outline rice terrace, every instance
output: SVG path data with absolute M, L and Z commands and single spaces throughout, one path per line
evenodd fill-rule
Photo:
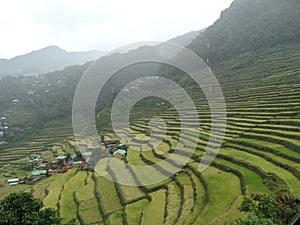
M 219 82 L 226 105 L 226 129 L 223 137 L 221 121 L 212 133 L 212 115 L 206 95 L 184 72 L 165 65 L 141 64 L 119 70 L 104 86 L 97 101 L 94 118 L 98 134 L 97 140 L 74 136 L 72 124 L 72 107 L 75 90 L 82 76 L 93 62 L 89 62 L 38 75 L 2 76 L 0 82 L 0 198 L 3 202 L 12 193 L 30 193 L 44 204 L 41 209 L 53 208 L 57 217 L 61 218 L 60 224 L 101 225 L 165 225 L 268 224 L 290 224 L 300 211 L 300 48 L 299 17 L 300 2 L 293 0 L 284 2 L 268 0 L 235 0 L 214 24 L 194 36 L 186 46 L 205 61 Z M 144 76 L 163 76 L 175 82 L 186 91 L 195 105 L 198 117 L 186 115 L 183 121 L 176 107 L 165 99 L 155 96 L 150 96 L 137 102 L 131 110 L 129 117 L 129 127 L 113 126 L 111 119 L 111 107 L 119 91 L 130 82 Z M 99 59 L 101 65 L 122 61 L 122 57 L 135 58 L 145 51 L 149 54 L 161 51 L 160 46 L 146 46 L 124 53 L 105 56 Z M 182 168 L 168 156 L 175 155 L 179 156 L 186 154 L 179 149 L 175 151 L 178 146 L 190 147 L 196 146 L 191 156 Z M 205 164 L 204 155 L 208 158 L 214 157 L 204 171 L 199 170 L 200 162 Z M 151 180 L 163 176 L 167 179 L 143 185 L 145 180 Z M 183 35 L 171 40 L 176 43 L 191 37 Z M 133 169 L 136 167 L 150 167 L 147 173 Z M 220 149 L 216 155 L 206 150 L 217 148 L 220 143 Z M 114 161 L 120 162 L 120 167 L 114 168 Z M 0 219 L 0 224 L 13 224 L 4 221 Z M 138 86 L 129 91 L 137 92 Z M 164 162 L 167 167 L 162 167 L 160 162 Z M 1 202 L 0 213 L 4 207 Z M 290 28 L 283 29 L 288 23 Z M 176 57 L 185 57 L 179 53 Z M 191 109 L 181 108 L 187 112 Z M 122 139 L 116 133 L 122 134 Z

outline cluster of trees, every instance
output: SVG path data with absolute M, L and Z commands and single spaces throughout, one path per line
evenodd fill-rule
M 231 225 L 284 225 L 289 224 L 300 211 L 300 201 L 290 194 L 288 193 L 278 193 L 273 195 L 259 194 L 254 194 L 249 197 L 245 197 L 240 208 L 241 212 L 246 212 L 248 216 L 245 218 L 241 218 L 229 223 Z M 0 225 L 30 225 L 34 224 L 39 225 L 75 225 L 75 218 L 66 223 L 62 223 L 62 218 L 59 217 L 54 209 L 50 208 L 42 209 L 43 203 L 39 200 L 34 198 L 31 192 L 22 192 L 18 193 L 13 193 L 4 198 L 0 203 Z
M 87 63 L 82 66 L 78 65 L 66 67 L 64 70 L 52 72 L 45 75 L 35 76 L 3 77 L 0 81 L 0 113 L 12 109 L 15 111 L 26 111 L 34 114 L 34 124 L 29 124 L 35 126 L 42 127 L 45 123 L 55 119 L 71 115 L 73 96 L 77 85 L 84 71 L 86 70 L 90 63 Z M 14 105 L 13 99 L 17 99 L 18 103 Z
M 9 195 L 3 200 L 0 203 L 0 225 L 33 225 L 31 224 L 40 225 L 75 225 L 75 219 L 74 219 L 67 223 L 62 223 L 62 218 L 58 217 L 56 212 L 53 208 L 48 208 L 42 209 L 43 205 L 41 201 L 33 197 L 32 193 L 28 192 L 22 192 L 18 193 L 13 193 Z
M 278 193 L 273 195 L 259 194 L 255 194 L 245 198 L 240 208 L 240 211 L 248 213 L 248 217 L 239 219 L 230 225 L 283 225 L 290 224 L 295 216 L 300 212 L 300 200 L 296 199 L 295 197 L 288 193 Z

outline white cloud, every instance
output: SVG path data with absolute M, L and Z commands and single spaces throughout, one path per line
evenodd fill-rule
M 77 0 L 47 0 L 43 1 L 35 0 L 13 0 L 2 3 L 0 11 L 0 57 L 10 57 L 44 47 L 48 45 L 56 45 L 70 51 L 75 50 L 100 49 L 105 50 L 109 50 L 124 44 L 132 42 L 154 40 L 163 41 L 192 30 L 199 30 L 213 23 L 219 16 L 221 11 L 230 5 L 233 0 L 185 0 L 187 1 L 166 0 L 162 1 L 156 0 L 147 1 L 143 0 L 99 0 L 91 0 L 87 1 Z

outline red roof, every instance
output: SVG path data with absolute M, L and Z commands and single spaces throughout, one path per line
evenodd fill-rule
M 56 169 L 58 170 L 55 170 L 49 169 L 49 172 L 52 173 L 64 173 L 68 171 L 68 169 L 64 168 L 60 170 Z
M 62 168 L 65 169 L 70 169 L 74 166 L 70 165 L 66 165 Z

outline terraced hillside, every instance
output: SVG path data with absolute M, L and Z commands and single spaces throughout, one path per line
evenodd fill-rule
M 66 222 L 75 217 L 78 224 L 127 224 L 131 225 L 160 224 L 221 224 L 245 215 L 238 210 L 244 196 L 254 193 L 271 193 L 284 190 L 292 193 L 295 197 L 300 198 L 300 64 L 300 44 L 294 44 L 283 47 L 278 47 L 244 55 L 212 68 L 218 78 L 225 96 L 227 111 L 227 121 L 226 132 L 221 150 L 207 170 L 201 172 L 198 168 L 211 134 L 211 116 L 206 100 L 193 86 L 187 89 L 197 106 L 201 127 L 194 127 L 195 119 L 191 117 L 181 121 L 176 110 L 168 105 L 155 107 L 156 98 L 139 102 L 132 111 L 131 122 L 131 131 L 120 127 L 119 131 L 127 135 L 129 150 L 121 170 L 128 171 L 127 180 L 137 186 L 130 186 L 112 182 L 95 172 L 85 172 L 74 169 L 65 174 L 58 174 L 31 186 L 22 185 L 8 188 L 0 188 L 1 198 L 12 191 L 25 190 L 32 190 L 35 196 L 42 199 L 46 207 L 54 207 Z M 52 153 L 55 149 L 61 153 L 74 152 L 76 147 L 71 135 L 71 130 L 69 126 L 48 129 L 39 136 L 19 147 L 0 151 L 1 157 L 1 181 L 24 172 L 21 168 L 30 152 Z M 184 168 L 174 174 L 177 164 L 172 160 L 165 160 L 171 154 L 178 144 L 188 147 L 196 144 L 195 152 Z M 151 143 L 145 134 L 149 120 L 154 116 L 159 116 L 165 121 L 167 133 L 165 136 L 159 132 L 154 132 Z M 159 165 L 152 168 L 151 174 L 143 174 L 136 170 L 129 170 L 125 163 L 135 166 L 153 165 L 164 160 L 169 166 L 163 168 Z M 113 168 L 109 167 L 111 158 L 101 162 L 100 169 L 119 181 L 123 179 Z M 166 180 L 146 186 L 138 186 L 145 177 L 155 177 L 162 174 L 171 176 Z M 105 131 L 105 139 L 116 139 L 113 131 Z M 162 123 L 157 123 L 151 128 L 155 131 L 161 131 Z M 180 124 L 185 124 L 189 128 L 180 133 Z M 91 148 L 92 143 L 81 143 Z M 179 135 L 184 137 L 180 144 Z M 152 146 L 162 140 L 160 144 L 155 147 Z M 13 175 L 7 172 L 13 170 Z
M 159 162 L 169 155 L 176 146 L 178 142 L 180 123 L 190 125 L 190 129 L 183 132 L 184 138 L 182 145 L 187 146 L 197 143 L 197 147 L 194 155 L 190 162 L 180 173 L 161 183 L 147 187 L 139 188 L 146 194 L 150 194 L 150 198 L 141 199 L 136 202 L 126 202 L 126 210 L 123 215 L 124 223 L 133 224 L 149 224 L 153 223 L 168 224 L 222 224 L 231 219 L 243 216 L 238 210 L 243 195 L 249 195 L 253 193 L 264 193 L 268 194 L 282 190 L 288 190 L 299 199 L 300 195 L 300 173 L 299 156 L 300 138 L 299 122 L 300 104 L 299 100 L 300 86 L 297 82 L 300 78 L 299 61 L 299 45 L 290 46 L 284 55 L 281 48 L 258 52 L 249 56 L 256 60 L 250 60 L 248 54 L 217 67 L 214 71 L 219 78 L 226 99 L 227 111 L 227 122 L 226 133 L 221 150 L 209 169 L 202 173 L 198 171 L 199 162 L 209 139 L 211 125 L 210 114 L 205 100 L 190 88 L 189 93 L 193 96 L 198 109 L 200 121 L 200 128 L 193 127 L 193 118 L 180 121 L 176 111 L 171 108 L 163 107 L 159 115 L 167 123 L 167 136 L 161 136 L 158 132 L 153 137 L 164 141 L 157 147 L 149 152 L 149 145 L 144 134 L 154 110 L 155 100 L 140 103 L 133 111 L 131 126 L 133 133 L 129 130 L 120 128 L 124 134 L 128 134 L 129 142 L 133 147 L 140 146 L 140 151 L 129 150 L 127 157 L 128 164 L 144 166 Z M 139 175 L 131 171 L 134 178 L 139 182 Z M 156 203 L 157 197 L 165 200 L 165 203 Z M 242 61 L 251 61 L 250 65 L 244 66 Z M 164 211 L 163 218 L 158 216 L 160 211 Z M 161 124 L 156 124 L 157 130 L 161 128 Z M 150 213 L 158 217 L 149 218 Z M 234 63 L 240 61 L 240 66 Z M 157 172 L 163 172 L 158 168 Z
M 44 129 L 40 132 L 35 134 L 28 137 L 29 141 L 26 141 L 14 146 L 0 146 L 0 184 L 5 185 L 7 179 L 14 177 L 23 177 L 28 175 L 32 172 L 26 171 L 26 162 L 30 159 L 30 155 L 34 153 L 38 153 L 42 155 L 44 159 L 46 159 L 50 161 L 54 159 L 53 155 L 57 155 L 75 152 L 76 146 L 72 132 L 72 128 L 71 124 L 58 126 L 57 125 Z

